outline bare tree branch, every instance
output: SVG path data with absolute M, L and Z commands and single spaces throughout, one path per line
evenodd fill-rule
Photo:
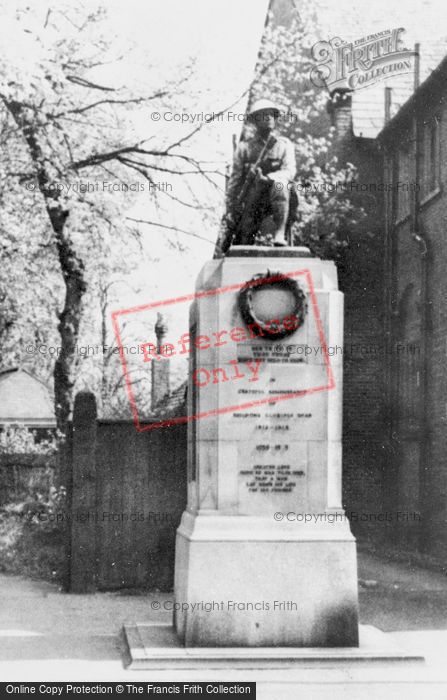
M 101 105 L 108 104 L 108 105 L 117 104 L 126 105 L 139 104 L 163 97 L 168 93 L 165 91 L 161 91 L 150 96 L 146 97 L 119 99 L 109 99 L 99 100 L 83 107 L 76 108 L 55 114 L 47 114 L 46 116 L 52 119 L 57 119 L 65 116 L 69 114 L 82 114 Z
M 214 246 L 215 242 L 197 234 L 183 229 L 175 226 L 171 226 L 152 221 L 142 219 L 138 219 L 131 217 L 126 217 L 126 219 L 134 222 L 162 228 L 165 229 L 174 231 L 178 233 L 182 233 L 196 238 L 204 241 Z
M 96 84 L 86 79 L 79 76 L 70 75 L 65 77 L 67 80 L 73 83 L 87 88 L 110 92 L 115 92 L 116 90 L 115 88 L 107 87 Z

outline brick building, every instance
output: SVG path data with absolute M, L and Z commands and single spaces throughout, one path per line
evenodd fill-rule
M 447 213 L 447 196 L 444 189 L 447 178 L 447 110 L 446 105 L 447 57 L 416 90 L 412 96 L 380 133 L 377 140 L 383 158 L 384 180 L 391 185 L 386 197 L 384 211 L 386 293 L 384 301 L 385 333 L 398 350 L 389 357 L 386 387 L 386 402 L 389 418 L 390 468 L 387 473 L 386 494 L 402 510 L 414 510 L 420 512 L 420 519 L 408 525 L 404 523 L 396 535 L 400 540 L 423 552 L 445 560 L 447 537 L 447 376 L 445 364 L 447 349 L 447 282 L 445 272 L 447 264 L 447 242 L 445 236 Z
M 447 507 L 447 469 L 446 458 L 447 386 L 445 364 L 447 348 L 446 280 L 447 246 L 443 231 L 447 213 L 447 199 L 443 186 L 447 173 L 444 151 L 447 147 L 447 115 L 445 103 L 447 58 L 419 85 L 415 75 L 415 88 L 393 116 L 385 111 L 383 127 L 374 139 L 356 135 L 352 93 L 340 91 L 330 96 L 329 110 L 337 135 L 336 148 L 341 157 L 351 161 L 358 169 L 357 182 L 366 193 L 367 217 L 352 237 L 340 275 L 346 303 L 344 425 L 344 471 L 345 503 L 348 512 L 354 511 L 352 526 L 357 535 L 388 544 L 445 564 Z
M 341 163 L 351 162 L 357 169 L 357 186 L 349 196 L 366 211 L 364 219 L 348 236 L 348 250 L 339 269 L 340 285 L 345 294 L 343 457 L 344 506 L 351 517 L 352 528 L 358 539 L 401 550 L 445 564 L 447 505 L 447 432 L 447 386 L 445 364 L 447 345 L 446 279 L 443 273 L 447 262 L 447 242 L 442 231 L 447 213 L 447 197 L 442 188 L 446 178 L 447 118 L 444 101 L 447 74 L 446 39 L 426 32 L 423 26 L 411 26 L 407 16 L 409 35 L 417 43 L 414 71 L 357 91 L 341 90 L 328 94 L 327 115 L 318 118 L 318 132 L 326 135 L 330 126 L 335 128 L 334 150 Z M 359 19 L 336 8 L 318 0 L 314 5 L 316 22 L 321 22 L 323 39 L 338 35 L 351 42 L 362 36 Z M 271 0 L 268 23 L 288 25 L 298 5 L 290 0 Z M 401 26 L 402 17 L 393 19 L 391 7 L 386 26 Z

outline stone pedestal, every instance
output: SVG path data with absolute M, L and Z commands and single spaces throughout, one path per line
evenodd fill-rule
M 184 646 L 313 647 L 357 647 L 358 637 L 356 545 L 341 505 L 341 452 L 343 296 L 338 290 L 335 264 L 310 257 L 307 249 L 235 248 L 223 260 L 212 260 L 204 266 L 197 283 L 197 298 L 191 310 L 191 347 L 189 381 L 189 414 L 197 417 L 189 423 L 188 458 L 188 505 L 177 533 L 175 573 L 175 629 Z M 257 274 L 270 279 L 283 275 L 296 282 L 307 309 L 296 329 L 289 325 L 286 338 L 269 333 L 249 324 L 241 308 L 241 287 Z M 251 306 L 256 319 L 268 320 L 294 316 L 294 297 L 279 284 L 266 282 L 252 287 Z

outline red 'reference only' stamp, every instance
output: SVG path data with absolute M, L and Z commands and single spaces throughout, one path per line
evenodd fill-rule
M 181 424 L 215 415 L 291 399 L 336 388 L 311 273 L 307 268 L 290 272 L 274 273 L 246 282 L 205 290 L 179 297 L 172 298 L 114 311 L 111 316 L 118 347 L 130 406 L 137 432 L 144 432 L 158 428 Z M 185 316 L 189 310 L 187 306 L 198 299 L 229 293 L 248 296 L 252 289 L 258 289 L 264 285 L 270 286 L 276 282 L 294 284 L 296 279 L 304 280 L 309 297 L 305 305 L 309 313 L 307 323 L 314 322 L 325 372 L 325 381 L 317 385 L 235 405 L 224 406 L 190 415 L 179 416 L 148 422 L 141 418 L 136 399 L 129 365 L 124 349 L 120 322 L 148 311 L 161 311 L 174 305 L 185 304 Z M 158 346 L 153 342 L 140 343 L 141 352 L 138 356 L 140 364 L 150 369 L 150 363 L 164 361 L 175 356 L 187 356 L 192 352 L 196 353 L 196 367 L 192 370 L 190 380 L 199 389 L 209 386 L 234 380 L 244 380 L 253 384 L 259 380 L 264 360 L 260 357 L 230 360 L 222 367 L 201 366 L 200 358 L 206 351 L 229 344 L 235 345 L 260 338 L 271 344 L 277 339 L 292 334 L 299 329 L 304 320 L 304 314 L 294 313 L 278 318 L 260 321 L 248 318 L 241 308 L 244 325 L 236 326 L 195 336 L 190 333 L 184 333 L 177 339 Z

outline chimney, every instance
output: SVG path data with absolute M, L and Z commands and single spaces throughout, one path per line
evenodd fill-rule
M 151 388 L 151 405 L 153 411 L 156 407 L 165 397 L 169 396 L 170 386 L 169 378 L 170 372 L 170 361 L 168 357 L 163 357 L 159 360 L 153 360 L 151 364 L 151 377 L 152 381 Z M 157 355 L 162 349 L 163 341 L 167 332 L 167 326 L 162 314 L 157 313 L 157 321 L 155 325 L 155 332 L 157 340 Z
M 327 110 L 331 118 L 332 127 L 335 127 L 335 143 L 339 145 L 351 139 L 353 135 L 352 120 L 352 91 L 346 88 L 341 88 L 334 91 L 329 98 L 327 106 Z
M 385 87 L 385 118 L 384 123 L 386 124 L 390 121 L 391 117 L 392 94 L 392 88 L 390 87 Z

